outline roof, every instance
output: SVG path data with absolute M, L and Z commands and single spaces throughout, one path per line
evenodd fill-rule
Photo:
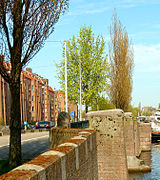
M 143 109 L 152 109 L 152 106 L 147 106 L 149 107 L 143 107 Z
M 25 77 L 30 79 L 34 79 L 40 83 L 40 84 L 44 85 L 43 78 L 40 76 L 34 73 L 32 73 L 28 71 L 22 70 L 21 72 Z M 5 61 L 3 61 L 3 65 L 5 69 L 11 71 L 11 64 Z M 48 90 L 52 92 L 56 92 L 49 86 Z
M 49 86 L 48 90 L 52 92 L 54 92 L 54 90 Z

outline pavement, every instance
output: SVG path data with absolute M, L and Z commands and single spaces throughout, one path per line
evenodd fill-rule
M 34 159 L 32 158 L 36 157 L 49 149 L 49 131 L 45 131 L 43 132 L 38 132 L 28 133 L 22 134 L 22 158 L 25 159 Z M 9 151 L 9 135 L 4 135 L 6 136 L 0 136 L 0 160 L 3 160 L 8 159 Z

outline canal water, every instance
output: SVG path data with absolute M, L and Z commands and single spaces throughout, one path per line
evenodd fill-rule
M 133 174 L 129 174 L 129 180 L 160 180 L 160 143 L 152 143 L 151 152 L 143 152 L 140 158 L 141 159 L 145 161 L 145 164 L 150 165 L 152 170 L 150 171 L 152 172 L 144 173 L 139 173 Z

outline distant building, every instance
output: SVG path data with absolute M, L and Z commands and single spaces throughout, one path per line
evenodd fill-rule
M 143 107 L 142 110 L 143 115 L 144 113 L 148 113 L 151 112 L 156 111 L 156 108 L 151 107 L 153 106 L 149 106 L 147 107 Z
M 65 94 L 59 91 L 55 91 L 49 86 L 48 79 L 46 79 L 42 77 L 37 74 L 33 73 L 31 68 L 26 68 L 26 70 L 22 70 L 21 75 L 21 92 L 20 96 L 21 110 L 21 122 L 27 121 L 29 123 L 36 121 L 47 120 L 52 121 L 55 125 L 57 120 L 58 115 L 61 111 L 65 111 Z M 8 125 L 9 124 L 10 114 L 10 92 L 8 82 L 7 84 L 0 74 L 0 124 Z M 71 112 L 75 112 L 75 117 L 71 118 L 74 122 L 76 115 L 77 117 L 77 106 L 74 102 L 69 102 L 68 109 L 69 113 Z M 11 68 L 10 64 L 4 61 L 4 65 L 6 69 L 11 70 Z
M 21 75 L 21 92 L 20 96 L 21 108 L 21 118 L 22 124 L 25 120 L 29 123 L 36 121 L 46 120 L 53 121 L 53 123 L 55 123 L 54 110 L 54 98 L 55 94 L 53 90 L 48 84 L 48 79 L 45 79 L 38 75 L 34 73 L 32 73 L 32 69 L 30 68 L 25 69 L 27 70 L 22 70 Z M 4 122 L 4 124 L 8 125 L 9 123 L 9 118 L 10 114 L 9 110 L 10 104 L 10 100 L 9 95 L 10 97 L 8 82 L 7 84 L 1 76 L 0 77 L 0 117 Z

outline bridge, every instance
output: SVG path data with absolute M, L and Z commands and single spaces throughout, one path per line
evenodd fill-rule
M 147 166 L 137 158 L 141 153 L 143 151 L 151 151 L 151 127 L 149 123 L 139 123 L 134 121 L 131 113 L 125 113 L 119 109 L 115 109 L 113 110 L 91 112 L 87 113 L 86 119 L 89 120 L 89 129 L 67 128 L 52 128 L 50 131 L 50 149 L 44 153 L 25 164 L 4 175 L 0 176 L 0 179 L 6 179 L 11 177 L 15 177 L 18 179 L 25 177 L 29 179 L 35 178 L 42 179 L 60 179 L 64 180 L 69 179 L 102 179 L 115 180 L 120 179 L 127 180 L 129 171 L 150 171 L 151 167 Z

